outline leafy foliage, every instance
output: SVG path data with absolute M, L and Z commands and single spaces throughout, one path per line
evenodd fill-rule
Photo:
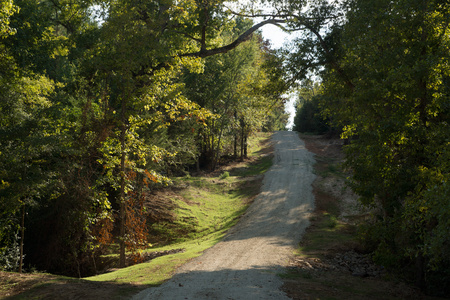
M 187 73 L 184 79 L 186 86 L 186 94 L 194 101 L 203 107 L 208 108 L 216 117 L 208 120 L 206 127 L 198 128 L 198 143 L 200 147 L 199 164 L 211 169 L 216 167 L 221 156 L 231 156 L 238 157 L 238 146 L 240 146 L 242 160 L 246 155 L 247 139 L 250 134 L 263 126 L 267 112 L 272 110 L 265 107 L 270 100 L 272 107 L 281 102 L 281 95 L 285 88 L 283 79 L 279 73 L 281 68 L 276 63 L 277 56 L 264 45 L 260 36 L 256 36 L 245 45 L 226 53 L 205 59 L 204 73 Z M 240 33 L 252 25 L 251 19 L 236 19 L 236 25 L 232 30 L 224 32 L 221 36 L 225 42 L 235 39 Z
M 299 132 L 306 133 L 323 134 L 330 131 L 331 129 L 327 122 L 321 114 L 320 105 L 321 100 L 321 96 L 318 83 L 314 83 L 305 81 L 305 86 L 301 88 L 298 94 L 299 98 L 297 99 L 296 106 L 296 113 L 294 119 L 294 123 L 293 130 Z
M 450 7 L 434 1 L 353 1 L 349 2 L 347 17 L 348 21 L 343 27 L 338 39 L 340 49 L 339 68 L 327 68 L 324 77 L 325 94 L 331 96 L 324 107 L 326 113 L 344 128 L 343 137 L 353 139 L 347 149 L 347 165 L 353 172 L 351 186 L 360 196 L 363 203 L 374 207 L 377 211 L 374 230 L 369 230 L 376 249 L 376 257 L 385 264 L 399 268 L 398 262 L 411 260 L 416 262 L 415 279 L 418 285 L 431 287 L 433 273 L 439 269 L 438 261 L 444 266 L 448 265 L 448 234 L 443 234 L 444 227 L 448 226 L 446 217 L 448 213 L 447 199 L 449 172 L 447 161 L 449 144 L 449 112 L 448 108 L 449 75 L 447 50 L 449 45 L 448 20 Z
M 237 24 L 225 10 L 222 1 L 108 1 L 62 0 L 26 1 L 0 1 L 0 214 L 2 221 L 0 232 L 0 252 L 11 267 L 26 254 L 25 265 L 78 277 L 97 272 L 100 257 L 114 243 L 120 244 L 121 266 L 125 266 L 125 249 L 137 253 L 148 244 L 147 220 L 151 214 L 151 190 L 171 183 L 170 175 L 188 169 L 199 158 L 199 132 L 211 131 L 213 147 L 218 156 L 224 154 L 222 137 L 217 138 L 219 123 L 224 137 L 236 124 L 233 114 L 225 113 L 228 104 L 239 105 L 238 100 L 247 99 L 241 104 L 242 116 L 247 116 L 245 137 L 262 124 L 262 102 L 277 98 L 274 88 L 271 95 L 262 91 L 272 80 L 261 71 L 262 53 L 260 39 L 254 38 L 251 43 L 243 44 L 239 55 L 230 51 L 247 40 L 256 29 L 245 31 L 252 24 L 247 21 Z M 221 78 L 222 84 L 211 90 L 205 101 L 216 99 L 220 105 L 210 106 L 200 102 L 187 92 L 183 74 L 198 74 L 204 71 L 209 76 Z M 203 58 L 222 53 L 220 58 L 203 60 Z M 252 76 L 262 77 L 261 81 L 252 80 Z M 97 18 L 95 11 L 99 12 L 101 19 Z
M 14 14 L 14 13 L 18 11 L 18 7 L 10 0 L 4 0 L 0 1 L 0 38 L 13 34 L 14 34 L 14 29 L 9 26 L 10 24 L 10 16 Z

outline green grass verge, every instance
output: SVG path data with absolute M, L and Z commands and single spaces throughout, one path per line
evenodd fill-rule
M 156 247 L 145 250 L 150 252 L 184 248 L 184 252 L 159 257 L 150 261 L 96 276 L 83 278 L 90 281 L 105 282 L 113 282 L 119 284 L 131 284 L 146 287 L 159 285 L 171 277 L 177 268 L 220 241 L 229 229 L 236 224 L 240 215 L 245 212 L 251 200 L 259 191 L 259 181 L 242 178 L 262 174 L 271 166 L 271 157 L 267 155 L 240 169 L 244 171 L 236 172 L 232 170 L 225 176 L 222 174 L 215 178 L 207 177 L 193 177 L 189 176 L 175 179 L 175 185 L 184 187 L 179 192 L 180 197 L 172 200 L 178 205 L 175 213 L 177 217 L 175 222 L 169 223 L 162 223 L 154 226 L 153 230 L 161 234 L 165 234 L 172 243 L 161 247 Z M 263 142 L 271 136 L 264 134 L 251 141 L 252 148 L 250 148 L 252 155 L 260 155 L 264 152 L 264 148 L 270 146 L 268 142 Z
M 236 170 L 233 175 L 244 177 L 255 176 L 263 174 L 272 166 L 272 157 L 271 155 L 269 156 L 264 156 L 259 159 L 258 159 L 257 163 L 251 164 L 246 168 Z
M 237 217 L 243 213 L 247 206 L 244 195 L 239 192 L 239 183 L 234 181 L 236 179 L 230 176 L 225 180 L 206 178 L 191 177 L 187 178 L 179 178 L 175 180 L 176 184 L 186 186 L 177 193 L 182 197 L 172 199 L 177 207 L 174 211 L 177 217 L 174 222 L 164 222 L 152 225 L 152 232 L 156 233 L 160 236 L 164 236 L 167 241 L 179 243 L 187 240 L 198 239 L 218 231 L 226 230 L 235 224 Z
M 156 286 L 171 278 L 177 268 L 191 259 L 201 255 L 203 251 L 209 248 L 219 241 L 224 235 L 224 231 L 219 231 L 200 239 L 192 240 L 163 247 L 150 249 L 153 251 L 161 251 L 173 249 L 186 249 L 185 252 L 158 257 L 148 262 L 138 264 L 112 272 L 96 276 L 85 278 L 84 279 L 92 281 L 113 282 L 120 284 L 124 284 L 145 285 L 145 287 Z
M 317 222 L 316 222 L 314 227 L 309 229 L 307 234 L 304 237 L 296 252 L 297 255 L 305 257 L 322 257 L 327 252 L 323 250 L 329 249 L 352 248 L 352 245 L 355 245 L 355 229 L 354 227 L 340 222 L 334 219 L 329 216 L 325 215 Z
M 239 217 L 245 210 L 259 191 L 262 176 L 253 176 L 263 174 L 271 165 L 271 157 L 263 154 L 268 153 L 270 134 L 259 134 L 249 141 L 249 162 L 240 163 L 237 167 L 239 171 L 230 168 L 215 177 L 192 177 L 174 178 L 176 188 L 168 195 L 174 195 L 176 220 L 172 223 L 160 224 L 152 231 L 165 235 L 167 240 L 162 239 L 160 245 L 142 251 L 151 252 L 184 248 L 184 252 L 159 257 L 150 261 L 96 276 L 81 279 L 77 279 L 42 273 L 26 274 L 26 278 L 18 274 L 0 273 L 0 299 L 6 295 L 8 299 L 128 299 L 141 290 L 153 286 L 159 285 L 170 278 L 178 267 L 201 254 L 222 239 L 228 230 L 237 222 Z M 117 245 L 111 245 L 111 254 L 106 255 L 110 259 L 117 260 Z

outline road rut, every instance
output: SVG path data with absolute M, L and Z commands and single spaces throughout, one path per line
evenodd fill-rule
M 236 300 L 269 299 L 289 299 L 280 289 L 282 282 L 277 275 L 287 263 L 308 224 L 308 217 L 314 206 L 314 198 L 311 185 L 314 180 L 313 167 L 314 161 L 313 154 L 307 151 L 304 144 L 295 132 L 280 131 L 271 136 L 275 146 L 274 164 L 265 175 L 261 192 L 235 227 L 231 229 L 223 240 L 179 269 L 174 277 L 159 287 L 146 289 L 132 298 L 138 300 L 155 299 L 189 299 L 193 300 L 206 299 L 232 299 Z

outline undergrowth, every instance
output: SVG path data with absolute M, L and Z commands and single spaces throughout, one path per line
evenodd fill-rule
M 172 188 L 176 193 L 176 197 L 171 198 L 176 208 L 173 211 L 175 220 L 155 223 L 151 225 L 151 233 L 158 238 L 153 241 L 153 247 L 141 252 L 161 252 L 173 249 L 183 249 L 183 252 L 159 257 L 146 262 L 104 274 L 87 278 L 86 279 L 92 281 L 105 281 L 123 284 L 136 284 L 145 287 L 158 285 L 171 277 L 176 268 L 192 258 L 200 255 L 203 251 L 217 243 L 238 220 L 259 191 L 262 178 L 262 174 L 271 167 L 271 155 L 262 155 L 270 152 L 269 134 L 260 134 L 250 143 L 251 147 L 249 156 L 251 159 L 235 168 L 230 168 L 214 177 L 209 174 L 200 177 L 188 176 L 174 178 L 174 184 Z
M 106 273 L 81 279 L 69 279 L 54 275 L 29 274 L 30 278 L 19 287 L 15 284 L 8 284 L 6 290 L 2 294 L 16 294 L 15 299 L 38 299 L 43 298 L 54 299 L 64 297 L 70 288 L 72 297 L 82 298 L 97 291 L 111 299 L 121 299 L 149 287 L 159 285 L 170 278 L 178 267 L 195 257 L 200 255 L 223 238 L 229 228 L 235 224 L 259 191 L 263 173 L 271 166 L 270 145 L 270 134 L 259 134 L 249 142 L 249 159 L 234 166 L 229 166 L 215 175 L 209 174 L 199 177 L 189 175 L 173 179 L 175 183 L 168 192 L 160 191 L 163 195 L 157 199 L 159 207 L 169 208 L 171 213 L 163 218 L 154 218 L 155 222 L 151 225 L 152 233 L 156 238 L 151 242 L 153 246 L 140 252 L 145 258 L 144 254 L 153 252 L 168 253 L 173 250 L 183 250 L 176 253 L 160 256 L 145 262 L 137 264 L 121 269 L 110 269 Z M 116 245 L 112 245 L 111 250 L 105 259 L 112 261 L 117 260 Z M 165 206 L 159 202 L 168 202 Z M 8 278 L 15 274 L 7 274 Z M 13 285 L 16 291 L 11 291 Z M 37 282 L 44 284 L 33 284 Z

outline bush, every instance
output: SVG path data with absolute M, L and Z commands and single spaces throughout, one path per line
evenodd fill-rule
M 11 240 L 3 246 L 0 250 L 0 270 L 7 271 L 16 271 L 18 267 L 20 254 L 20 251 L 18 243 L 19 238 L 16 232 L 9 240 Z M 6 241 L 1 241 L 4 242 Z
M 220 174 L 220 179 L 225 179 L 229 177 L 230 176 L 229 172 L 225 171 L 221 176 Z

